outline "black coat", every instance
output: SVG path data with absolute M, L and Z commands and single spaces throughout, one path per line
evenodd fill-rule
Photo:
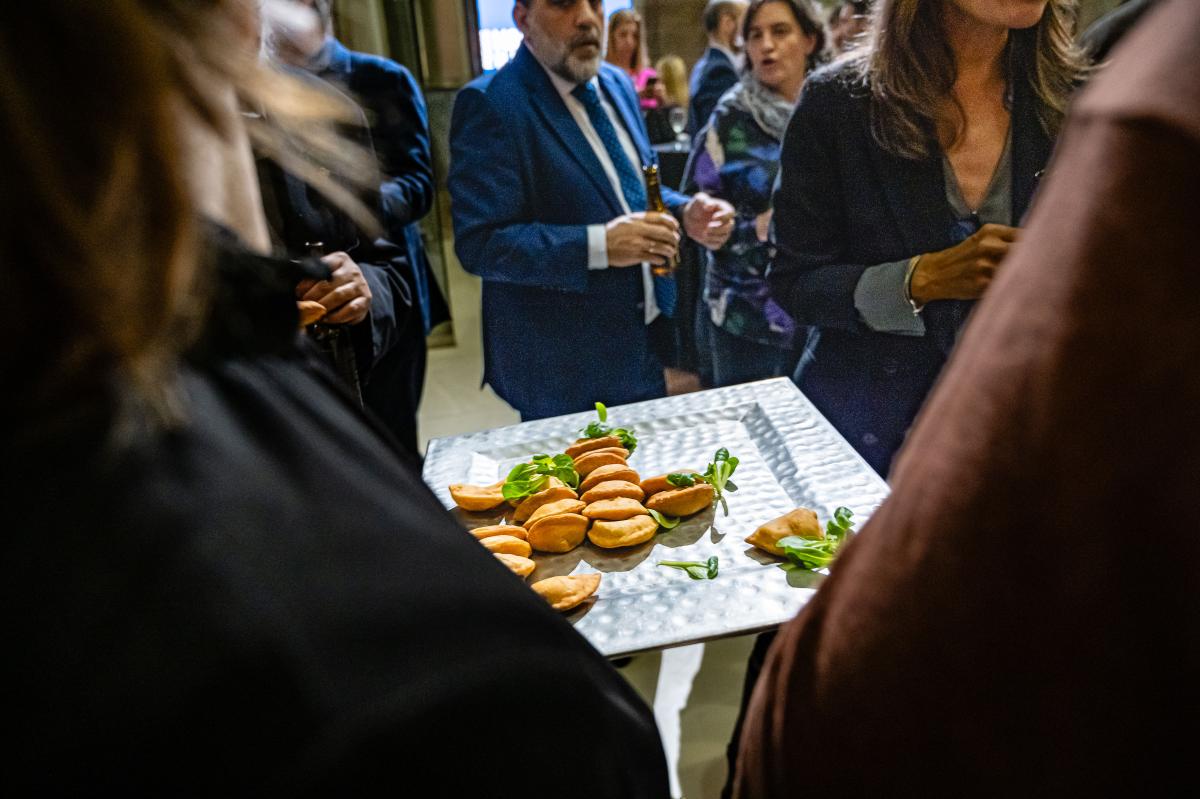
M 555 612 L 454 522 L 413 470 L 407 470 L 322 372 L 312 370 L 296 348 L 295 273 L 271 285 L 270 265 L 253 258 L 242 265 L 251 274 L 222 298 L 248 307 L 215 320 L 227 329 L 209 337 L 178 377 L 188 421 L 173 430 L 153 432 L 124 428 L 125 445 L 113 446 L 115 409 L 102 390 L 72 398 L 77 413 L 10 443 L 0 467 L 4 486 L 23 500 L 6 508 L 2 605 L 10 646 L 3 673 L 5 717 L 19 733 L 9 746 L 1 784 L 9 795 L 389 795 L 522 797 L 559 795 L 599 798 L 667 796 L 663 753 L 650 711 L 614 669 Z
M 957 334 L 954 303 L 930 303 L 925 312 L 926 336 L 914 337 L 873 332 L 861 321 L 853 299 L 856 285 L 867 267 L 951 247 L 953 214 L 946 196 L 941 156 L 912 161 L 883 151 L 870 132 L 868 93 L 840 63 L 810 76 L 784 138 L 779 183 L 773 199 L 777 254 L 769 273 L 772 293 L 799 325 L 813 326 L 797 375 L 800 388 L 877 471 L 884 474 L 942 366 Z M 1032 95 L 1022 83 L 1014 86 L 1012 121 L 1012 208 L 1015 221 L 1024 216 L 1053 145 L 1039 121 Z

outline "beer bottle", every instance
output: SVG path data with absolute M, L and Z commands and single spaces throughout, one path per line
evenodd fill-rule
M 668 214 L 669 212 L 662 197 L 660 176 L 657 164 L 651 164 L 643 166 L 646 187 L 648 211 Z M 678 250 L 666 264 L 652 264 L 651 268 L 654 275 L 664 277 L 672 275 L 679 263 Z

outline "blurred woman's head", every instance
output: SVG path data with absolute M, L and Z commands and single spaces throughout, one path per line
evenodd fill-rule
M 757 80 L 768 88 L 790 99 L 796 98 L 808 70 L 813 66 L 824 49 L 825 31 L 819 19 L 804 0 L 754 0 L 746 12 L 743 23 L 743 35 L 748 68 Z
M 947 20 L 953 17 L 1008 32 L 1004 57 L 1008 84 L 1023 83 L 1035 98 L 1041 123 L 1050 135 L 1058 133 L 1070 94 L 1084 70 L 1085 61 L 1073 41 L 1076 0 L 881 0 L 876 6 L 872 26 L 864 42 L 849 55 L 872 94 L 872 127 L 875 138 L 885 149 L 906 158 L 924 158 L 933 152 L 937 142 L 937 113 L 946 97 L 952 98 L 957 74 L 956 56 L 947 33 Z M 960 111 L 956 129 L 960 136 L 964 122 Z
M 689 103 L 689 96 L 688 77 L 686 64 L 682 58 L 676 55 L 667 55 L 660 59 L 654 67 L 662 82 L 668 105 L 687 107 Z
M 238 101 L 280 121 L 330 119 L 333 103 L 317 101 L 282 76 L 259 68 L 259 0 L 110 0 L 102 4 L 41 0 L 37 3 L 0 3 L 0 206 L 0 273 L 7 291 L 0 319 L 0 374 L 6 387 L 3 400 L 17 409 L 50 413 L 115 387 L 117 396 L 169 418 L 172 367 L 205 313 L 207 279 L 200 268 L 197 217 L 212 216 L 235 227 L 244 216 L 263 216 Z M 320 176 L 315 164 L 336 144 L 312 124 L 285 131 L 262 123 L 249 135 L 298 174 Z M 239 152 L 241 184 L 220 180 L 225 150 Z M 368 170 L 351 155 L 338 173 L 360 183 Z
M 644 68 L 647 62 L 642 41 L 642 20 L 640 15 L 632 9 L 623 9 L 615 12 L 610 16 L 608 24 L 608 41 L 605 58 L 610 63 L 628 72 L 634 72 Z

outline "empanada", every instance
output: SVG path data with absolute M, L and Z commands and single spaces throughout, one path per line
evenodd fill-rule
M 658 523 L 649 515 L 640 515 L 617 521 L 599 520 L 594 523 L 588 533 L 588 538 L 594 545 L 604 548 L 617 548 L 638 545 L 650 540 L 658 531 Z
M 519 526 L 502 524 L 500 525 L 491 525 L 474 528 L 468 531 L 477 539 L 482 539 L 494 536 L 506 535 L 525 540 L 527 536 L 524 528 Z
M 504 480 L 489 486 L 479 486 L 464 484 L 453 484 L 448 487 L 452 498 L 459 507 L 467 511 L 476 512 L 491 510 L 504 502 L 503 491 Z
M 549 602 L 552 608 L 562 611 L 569 610 L 579 605 L 595 593 L 601 583 L 601 574 L 586 574 L 552 577 L 532 584 L 531 588 Z
M 487 549 L 495 554 L 507 554 L 528 557 L 532 552 L 532 548 L 526 540 L 512 536 L 504 535 L 498 535 L 481 539 L 480 543 Z
M 528 543 L 537 551 L 556 553 L 568 552 L 581 544 L 588 529 L 589 519 L 579 514 L 571 513 L 550 516 L 539 520 L 528 528 Z
M 646 496 L 647 497 L 662 491 L 673 490 L 679 487 L 668 482 L 668 475 L 678 473 L 690 475 L 696 473 L 692 470 L 688 469 L 680 469 L 667 474 L 661 475 L 643 480 L 640 485 Z
M 524 522 L 537 510 L 544 505 L 564 499 L 577 499 L 577 493 L 565 484 L 559 483 L 559 485 L 546 488 L 528 497 L 518 504 L 512 515 L 512 521 L 519 523 Z
M 785 552 L 777 546 L 777 542 L 783 538 L 791 536 L 798 536 L 811 539 L 823 539 L 824 535 L 815 512 L 806 508 L 799 508 L 789 513 L 766 523 L 745 539 L 746 542 L 770 554 L 781 557 L 785 556 Z
M 608 465 L 626 465 L 628 453 L 625 449 L 607 448 L 589 452 L 582 455 L 574 461 L 575 468 L 581 477 L 585 477 L 600 467 Z
M 297 302 L 299 317 L 299 327 L 306 327 L 317 322 L 326 315 L 327 309 L 321 304 L 314 301 L 302 300 Z
M 637 472 L 625 464 L 621 463 L 599 467 L 585 477 L 580 484 L 579 491 L 586 492 L 603 482 L 620 480 L 635 483 L 639 482 L 640 478 Z
M 589 439 L 579 439 L 571 446 L 565 450 L 565 454 L 573 459 L 589 451 L 610 447 L 620 447 L 622 443 L 620 438 L 616 435 Z
M 620 520 L 642 515 L 648 516 L 649 512 L 641 503 L 633 499 L 621 497 L 612 499 L 601 500 L 588 504 L 583 511 L 583 515 L 594 520 Z
M 689 516 L 699 512 L 710 506 L 715 497 L 715 492 L 712 486 L 706 482 L 697 482 L 694 486 L 686 488 L 679 488 L 655 493 L 644 503 L 647 508 L 668 516 L 680 517 Z
M 586 503 L 590 504 L 598 501 L 623 497 L 640 501 L 644 499 L 645 495 L 643 491 L 637 484 L 622 480 L 611 480 L 596 485 L 579 498 Z
M 522 578 L 528 577 L 533 572 L 536 567 L 535 562 L 529 558 L 503 553 L 495 553 L 495 557 L 513 572 Z
M 569 498 L 558 500 L 547 503 L 537 508 L 524 523 L 527 530 L 539 520 L 553 515 L 578 513 L 586 507 L 582 501 Z

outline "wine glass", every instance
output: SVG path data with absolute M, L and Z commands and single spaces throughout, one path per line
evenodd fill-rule
M 688 142 L 687 134 L 684 132 L 687 122 L 687 109 L 682 106 L 676 106 L 669 109 L 668 116 L 668 120 L 671 128 L 675 134 L 677 143 L 684 144 Z

